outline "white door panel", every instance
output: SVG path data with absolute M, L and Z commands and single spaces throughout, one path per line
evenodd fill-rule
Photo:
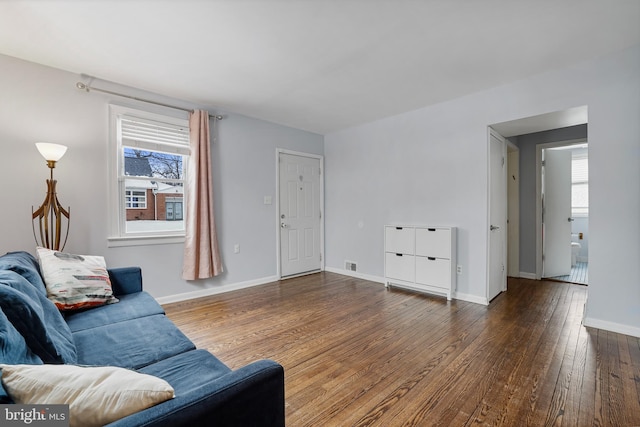
M 543 277 L 553 277 L 571 274 L 571 150 L 561 150 L 545 149 L 544 154 L 543 181 Z
M 320 204 L 320 159 L 283 153 L 279 153 L 280 205 L 280 272 L 282 277 L 290 276 L 321 269 L 320 251 L 321 247 L 320 236 L 321 209 Z
M 487 291 L 487 300 L 490 301 L 506 288 L 506 273 L 505 269 L 506 257 L 506 237 L 507 191 L 505 157 L 506 153 L 506 141 L 490 134 L 490 157 L 489 161 L 490 173 L 489 221 L 489 273 Z

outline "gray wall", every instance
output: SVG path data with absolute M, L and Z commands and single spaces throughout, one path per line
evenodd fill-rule
M 587 138 L 587 124 L 540 132 L 508 138 L 515 143 L 520 149 L 520 228 L 520 271 L 525 273 L 536 274 L 536 157 L 536 145 L 541 144 Z
M 174 244 L 128 247 L 107 247 L 109 207 L 107 203 L 108 107 L 110 102 L 175 115 L 186 114 L 95 92 L 87 93 L 77 90 L 74 83 L 83 79 L 75 74 L 0 55 L 0 145 L 3 150 L 0 178 L 3 188 L 3 195 L 0 225 L 0 253 L 24 249 L 34 254 L 35 248 L 30 219 L 31 207 L 40 205 L 46 193 L 45 179 L 49 177 L 49 170 L 33 143 L 40 141 L 59 143 L 69 146 L 55 170 L 61 204 L 71 207 L 71 230 L 66 252 L 104 255 L 109 267 L 140 265 L 143 270 L 145 288 L 157 297 L 211 289 L 223 289 L 247 282 L 273 279 L 277 273 L 276 258 L 276 147 L 323 155 L 323 136 L 217 110 L 210 106 L 200 106 L 104 82 L 94 85 L 188 108 L 201 107 L 226 116 L 217 126 L 217 139 L 212 148 L 216 220 L 225 272 L 216 278 L 194 282 L 186 282 L 181 279 L 183 244 Z M 264 196 L 272 196 L 274 204 L 263 205 Z M 233 246 L 240 243 L 240 253 L 234 255 Z

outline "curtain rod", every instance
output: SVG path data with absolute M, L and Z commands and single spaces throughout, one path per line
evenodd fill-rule
M 87 92 L 94 91 L 100 92 L 131 99 L 143 102 L 157 105 L 170 108 L 189 112 L 193 112 L 195 110 L 175 106 L 169 104 L 163 103 L 141 98 L 119 93 L 103 89 L 92 87 L 86 84 L 81 82 L 77 82 L 76 87 Z M 218 120 L 222 120 L 223 116 L 219 115 L 215 115 L 209 114 L 209 118 L 212 118 Z

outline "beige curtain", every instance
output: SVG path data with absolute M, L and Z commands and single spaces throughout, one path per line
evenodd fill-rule
M 190 141 L 191 151 L 188 168 L 188 178 L 186 196 L 186 220 L 185 224 L 186 232 L 183 268 L 183 279 L 192 280 L 209 278 L 220 274 L 223 269 L 218 247 L 214 218 L 210 145 L 209 116 L 208 111 L 196 110 L 190 114 Z

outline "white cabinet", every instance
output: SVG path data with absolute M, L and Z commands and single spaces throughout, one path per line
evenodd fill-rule
M 396 285 L 430 293 L 444 294 L 450 300 L 456 284 L 456 227 L 430 227 L 397 225 L 399 226 L 385 226 L 385 282 L 387 286 Z

